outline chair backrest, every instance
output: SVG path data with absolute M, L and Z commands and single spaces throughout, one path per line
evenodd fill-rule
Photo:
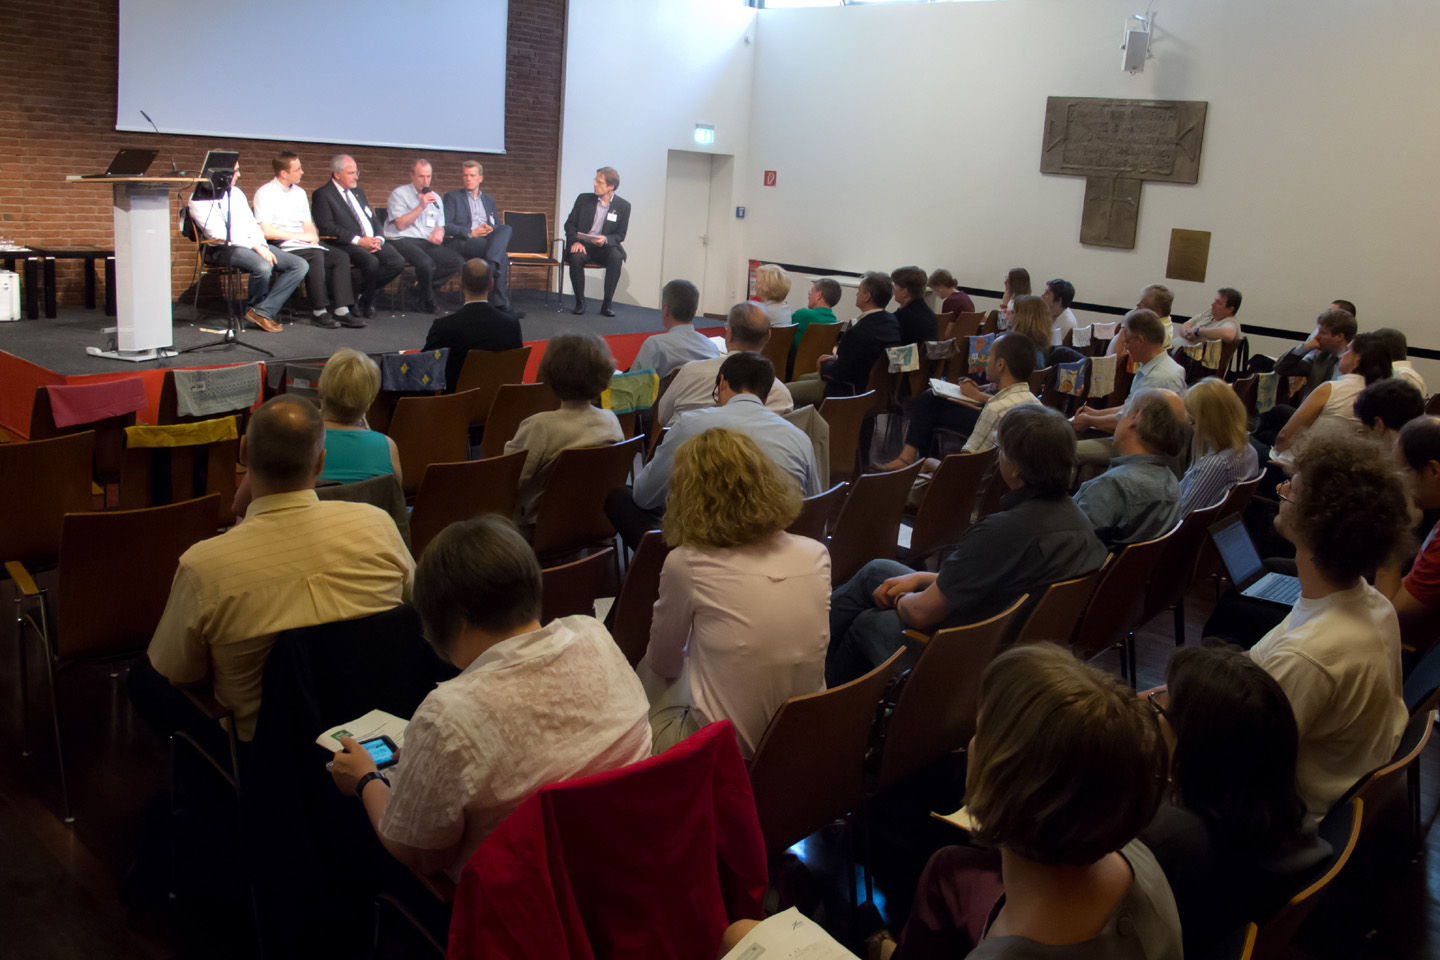
M 601 596 L 606 586 L 610 567 L 613 562 L 614 548 L 607 548 L 574 561 L 542 570 L 542 625 L 559 618 L 575 615 L 595 616 L 595 600 Z
M 1247 376 L 1239 377 L 1231 383 L 1232 388 L 1245 407 L 1249 420 L 1253 423 L 1258 414 L 1256 407 L 1258 396 L 1258 374 L 1251 374 Z
M 469 425 L 484 418 L 485 411 L 479 408 L 480 390 L 471 390 L 447 395 L 399 397 L 387 432 L 399 449 L 404 491 L 407 497 L 414 495 L 429 464 L 458 462 L 467 459 Z
M 63 518 L 66 514 L 87 511 L 91 506 L 91 479 L 95 433 L 86 431 L 52 439 L 0 444 L 0 563 L 16 561 L 35 567 L 54 565 L 59 553 Z
M 907 496 L 923 463 L 918 461 L 905 468 L 887 473 L 864 474 L 856 479 L 835 523 L 829 546 L 832 564 L 832 583 L 843 584 L 868 561 L 876 559 L 894 559 L 897 552 L 897 539 Z
M 897 659 L 906 651 L 903 646 L 866 676 L 819 693 L 788 699 L 773 716 L 760 741 L 750 765 L 750 780 L 768 855 L 776 855 L 832 821 L 844 817 L 860 804 L 864 787 L 864 760 L 879 704 Z
M 1208 507 L 1192 510 L 1182 521 L 1178 528 L 1166 538 L 1168 543 L 1150 574 L 1140 623 L 1146 622 L 1182 600 L 1189 586 L 1203 542 L 1209 539 L 1208 530 L 1217 520 L 1224 505 L 1223 500 Z M 1177 644 L 1183 644 L 1183 637 L 1176 637 Z
M 872 390 L 852 397 L 825 397 L 817 408 L 830 429 L 830 475 L 832 482 L 851 479 L 859 472 L 861 431 L 866 419 L 873 411 L 877 397 Z
M 954 323 L 957 313 L 938 312 L 936 316 L 937 322 L 937 340 L 941 340 L 948 339 L 951 335 L 949 331 L 952 324 Z
M 794 341 L 795 324 L 773 324 L 770 329 L 770 337 L 761 352 L 773 365 L 776 379 L 783 382 L 788 379 L 787 370 L 790 349 Z
M 616 531 L 604 512 L 604 500 L 611 490 L 623 485 L 643 444 L 643 438 L 635 437 L 606 446 L 567 449 L 560 454 L 537 504 L 536 522 L 532 541 L 536 554 L 542 558 L 576 549 L 613 537 Z
M 521 423 L 531 415 L 560 408 L 560 402 L 548 384 L 514 382 L 499 385 L 494 395 L 485 420 L 485 431 L 480 444 L 479 455 L 482 459 L 501 456 L 505 446 L 516 434 Z
M 215 494 L 219 497 L 217 524 L 223 527 L 234 522 L 233 504 L 237 486 L 236 468 L 240 440 L 235 438 L 170 446 L 126 445 L 119 477 L 119 508 L 129 510 L 157 506 Z M 237 415 L 231 415 L 238 435 L 240 419 Z M 169 425 L 158 429 L 189 429 L 181 425 Z
M 174 377 L 174 371 L 167 369 L 163 375 L 157 408 L 156 422 L 160 425 L 166 425 L 196 422 L 221 416 L 232 415 L 241 416 L 240 429 L 243 434 L 248 422 L 255 397 L 230 410 L 218 411 L 201 416 L 183 415 L 178 412 L 178 397 Z
M 818 358 L 833 351 L 839 336 L 840 327 L 838 323 L 813 323 L 808 324 L 795 349 L 795 355 L 792 376 L 815 372 Z
M 1436 393 L 1427 398 L 1425 405 L 1425 411 L 1427 415 L 1435 415 L 1440 414 L 1440 393 Z
M 637 664 L 644 656 L 649 644 L 654 604 L 658 598 L 660 576 L 669 550 L 659 530 L 650 530 L 643 535 L 626 569 L 624 580 L 609 617 L 611 634 L 631 665 Z
M 991 660 L 1012 638 L 1029 595 L 1022 595 L 1007 610 L 975 624 L 937 631 L 921 651 L 903 684 L 886 725 L 876 790 L 883 790 L 967 744 L 975 731 L 980 676 Z
M 1233 486 L 1221 504 L 1221 509 L 1215 517 L 1215 523 L 1237 515 L 1242 515 L 1253 499 L 1263 475 L 1263 471 L 1255 477 Z M 1212 538 L 1203 535 L 1196 551 L 1194 569 L 1189 578 L 1191 583 L 1207 579 L 1219 571 L 1222 563 L 1221 558 Z
M 518 483 L 527 455 L 524 450 L 488 459 L 450 463 L 432 463 L 425 470 L 416 493 L 410 520 L 412 552 L 417 559 L 433 537 L 450 524 L 486 513 L 494 513 L 509 518 L 515 513 Z
M 212 495 L 178 503 L 136 510 L 116 510 L 94 513 L 73 513 L 65 516 L 61 541 L 56 610 L 55 654 L 62 661 L 112 656 L 145 650 L 165 608 L 181 554 L 194 544 L 215 534 L 219 496 Z
M 1429 741 L 1433 728 L 1432 718 L 1428 712 L 1415 712 L 1410 718 L 1394 755 L 1390 761 L 1367 774 L 1349 794 L 1363 801 L 1363 813 L 1361 819 L 1361 832 L 1366 832 L 1374 818 L 1387 807 L 1396 790 L 1401 788 L 1405 773 L 1412 764 L 1416 763 Z
M 982 519 L 1001 510 L 1003 497 L 1011 490 L 999 472 L 998 455 L 995 469 L 990 472 L 985 483 L 985 492 L 979 503 L 976 519 Z
M 1168 535 L 1151 540 L 1125 545 L 1109 562 L 1078 625 L 1073 648 L 1077 658 L 1087 660 L 1106 650 L 1124 638 L 1137 624 L 1142 613 L 1145 590 L 1151 572 L 1166 548 Z
M 95 480 L 101 484 L 118 483 L 125 444 L 125 428 L 135 424 L 136 414 L 132 412 L 62 428 L 56 425 L 48 387 L 37 387 L 33 401 L 28 440 L 35 441 L 89 431 L 95 433 L 93 470 Z
M 825 491 L 803 499 L 800 514 L 792 524 L 787 528 L 787 532 L 824 542 L 829 525 L 843 502 L 851 484 L 841 481 Z
M 476 405 L 488 415 L 501 384 L 523 384 L 524 373 L 532 348 L 527 345 L 517 349 L 501 352 L 477 350 L 470 350 L 467 354 L 453 392 L 477 389 L 481 392 Z
M 986 317 L 985 312 L 960 312 L 956 315 L 954 323 L 947 337 L 951 338 L 960 339 L 978 335 Z
M 1315 908 L 1324 892 L 1350 861 L 1359 838 L 1365 813 L 1363 801 L 1357 796 L 1335 811 L 1322 823 L 1321 832 L 1330 843 L 1334 852 L 1326 870 L 1293 896 L 1257 931 L 1255 937 L 1246 946 L 1243 956 L 1248 960 L 1279 960 L 1290 955 L 1290 943 L 1304 921 Z
M 916 515 L 912 529 L 909 553 L 912 562 L 923 559 L 958 542 L 969 527 L 986 477 L 995 470 L 998 458 L 997 447 L 984 452 L 968 454 L 954 454 L 944 458 L 932 477 Z
M 543 212 L 536 212 L 504 210 L 503 215 L 504 224 L 511 227 L 512 235 L 506 252 L 513 257 L 550 257 L 552 253 L 552 236 L 550 232 L 548 214 Z
M 1114 558 L 1110 555 L 1100 568 L 1083 576 L 1050 584 L 1033 607 L 1016 635 L 1015 644 L 1049 642 L 1069 646 L 1074 638 L 1078 625 L 1105 571 Z
M 1057 370 L 1054 365 L 1035 369 L 1028 378 L 1028 388 L 1031 394 L 1041 399 L 1052 388 Z

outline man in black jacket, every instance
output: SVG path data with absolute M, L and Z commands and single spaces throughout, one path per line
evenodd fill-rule
M 388 245 L 381 234 L 381 224 L 375 217 L 362 189 L 358 187 L 358 171 L 355 159 L 342 153 L 331 160 L 332 179 L 315 190 L 311 198 L 312 214 L 321 238 L 335 238 L 332 245 L 346 253 L 362 275 L 361 295 L 356 302 L 356 311 L 366 318 L 375 317 L 374 302 L 377 291 L 387 285 L 404 270 L 405 261 L 399 252 Z
M 434 319 L 422 349 L 426 351 L 449 348 L 446 366 L 447 392 L 455 392 L 468 351 L 475 350 L 502 352 L 523 347 L 518 319 L 486 302 L 491 288 L 492 278 L 489 266 L 484 260 L 476 258 L 466 262 L 461 274 L 462 284 L 466 302 L 460 311 Z
M 809 404 L 818 406 L 824 396 L 848 396 L 864 392 L 868 384 L 870 372 L 877 359 L 883 357 L 886 347 L 901 345 L 900 328 L 895 316 L 885 310 L 893 295 L 893 283 L 888 275 L 874 270 L 866 273 L 857 290 L 856 305 L 861 312 L 837 343 L 836 352 L 819 358 L 817 372 L 800 375 L 795 382 L 787 384 L 796 408 Z
M 631 208 L 629 202 L 614 195 L 620 181 L 617 171 L 610 167 L 602 167 L 597 171 L 593 192 L 578 197 L 564 225 L 567 260 L 575 298 L 574 315 L 584 314 L 586 310 L 584 295 L 584 267 L 588 264 L 605 266 L 604 297 L 600 311 L 603 316 L 614 317 L 612 302 L 625 254 L 622 244 L 627 232 Z

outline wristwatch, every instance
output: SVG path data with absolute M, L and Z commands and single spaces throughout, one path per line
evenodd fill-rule
M 371 771 L 360 778 L 357 783 L 354 793 L 355 797 L 363 799 L 363 793 L 366 786 L 373 780 L 378 780 L 383 783 L 389 788 L 390 782 L 384 775 L 377 771 Z

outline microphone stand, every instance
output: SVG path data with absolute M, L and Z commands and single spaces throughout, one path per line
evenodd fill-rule
M 241 339 L 242 320 L 232 297 L 227 282 L 225 299 L 227 308 L 227 328 L 219 339 L 175 351 L 177 355 L 184 354 L 221 345 L 236 345 L 259 352 L 273 358 L 275 353 Z M 225 199 L 225 240 L 227 246 L 231 245 L 232 185 L 230 171 L 212 171 L 210 178 L 210 187 L 217 193 L 223 192 Z

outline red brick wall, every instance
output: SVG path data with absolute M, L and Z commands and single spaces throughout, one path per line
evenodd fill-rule
M 0 237 L 15 243 L 112 246 L 114 231 L 108 187 L 64 182 L 65 175 L 103 171 L 116 150 L 126 145 L 160 150 L 151 172 L 168 171 L 171 158 L 182 169 L 197 170 L 208 148 L 240 150 L 246 195 L 271 176 L 269 160 L 274 153 L 288 148 L 300 154 L 306 165 L 305 187 L 311 191 L 328 179 L 329 157 L 342 150 L 356 156 L 363 186 L 372 203 L 383 204 L 390 189 L 408 179 L 408 165 L 415 152 L 402 149 L 131 133 L 115 131 L 118 13 L 115 0 L 5 0 L 0 46 L 0 198 Z M 485 187 L 501 208 L 554 211 L 558 169 L 565 0 L 511 0 L 509 12 L 506 101 L 506 155 L 475 155 L 485 167 Z M 436 186 L 441 192 L 459 187 L 460 162 L 470 155 L 431 151 Z M 79 263 L 60 262 L 58 269 L 62 305 L 83 303 Z M 172 242 L 175 294 L 189 286 L 193 264 L 188 243 L 177 235 Z M 178 219 L 179 194 L 171 204 Z

